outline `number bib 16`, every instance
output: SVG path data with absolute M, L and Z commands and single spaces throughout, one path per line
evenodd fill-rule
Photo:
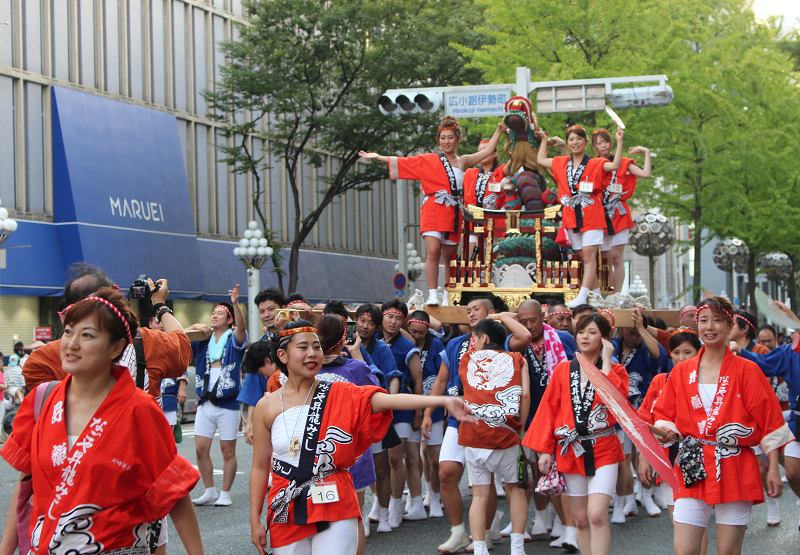
M 337 502 L 339 501 L 337 483 L 331 484 L 324 484 L 312 486 L 310 488 L 311 498 L 313 504 L 321 504 Z

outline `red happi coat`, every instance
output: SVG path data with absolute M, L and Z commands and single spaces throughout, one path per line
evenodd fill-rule
M 777 399 L 768 381 L 755 363 L 734 355 L 726 348 L 711 414 L 707 417 L 698 389 L 698 365 L 705 351 L 703 346 L 698 356 L 678 364 L 673 370 L 653 410 L 656 426 L 670 429 L 685 437 L 692 437 L 721 443 L 719 465 L 717 470 L 714 446 L 703 445 L 704 465 L 708 477 L 675 493 L 675 498 L 689 497 L 702 500 L 710 505 L 739 501 L 764 502 L 763 487 L 758 461 L 752 447 L 760 446 L 765 455 L 795 439 L 785 422 Z M 680 467 L 675 465 L 676 476 L 682 476 Z
M 483 183 L 483 188 L 484 192 L 481 198 L 485 199 L 490 193 L 489 188 L 490 184 L 499 184 L 506 177 L 504 173 L 505 164 L 501 164 L 488 175 L 482 168 L 469 168 L 464 173 L 464 201 L 465 205 L 474 205 L 482 208 L 486 207 L 484 203 L 478 205 L 477 198 L 477 185 L 479 178 Z M 497 200 L 496 209 L 502 209 L 505 202 L 505 193 L 501 190 L 497 192 Z
M 126 368 L 115 366 L 111 371 L 118 380 L 72 447 L 68 450 L 66 392 L 72 380 L 71 375 L 55 387 L 43 406 L 38 421 L 34 421 L 34 394 L 26 396 L 14 421 L 14 429 L 0 453 L 18 471 L 32 474 L 34 494 L 31 521 L 31 547 L 34 554 L 69 555 L 76 553 L 97 553 L 131 547 L 144 547 L 148 545 L 151 524 L 167 515 L 176 502 L 191 491 L 199 479 L 199 473 L 186 459 L 178 455 L 172 431 L 156 401 L 144 391 L 137 389 Z
M 434 153 L 429 153 L 421 155 L 408 157 L 400 157 L 390 156 L 388 161 L 390 180 L 402 179 L 419 180 L 422 191 L 425 196 L 421 207 L 420 226 L 420 232 L 434 231 L 451 234 L 447 239 L 457 242 L 461 221 L 460 208 L 456 206 L 449 206 L 445 203 L 437 203 L 435 195 L 440 191 L 447 195 L 460 196 L 462 192 L 453 188 L 455 184 L 451 184 L 448 174 L 439 155 Z
M 372 415 L 371 396 L 385 390 L 374 386 L 358 386 L 345 382 L 320 382 L 311 401 L 301 443 L 298 468 L 277 459 L 273 460 L 272 483 L 268 496 L 267 527 L 270 533 L 270 541 L 273 548 L 288 545 L 318 533 L 318 524 L 354 518 L 361 516 L 352 476 L 348 470 L 371 445 L 384 437 L 392 420 L 392 410 Z M 315 484 L 320 485 L 337 484 L 339 502 L 313 504 L 308 487 L 286 505 L 286 523 L 277 522 L 280 513 L 277 504 L 299 486 L 306 484 L 313 477 L 324 473 L 331 473 Z
M 559 201 L 562 205 L 562 220 L 565 228 L 581 232 L 598 229 L 606 229 L 605 211 L 603 205 L 603 190 L 607 172 L 603 171 L 603 164 L 609 160 L 597 158 L 590 158 L 579 181 L 592 183 L 591 204 L 582 207 L 582 225 L 578 230 L 576 211 L 571 207 L 565 204 L 565 197 L 568 199 L 574 197 L 568 185 L 567 169 L 572 156 L 555 156 L 552 162 L 552 168 L 553 176 L 558 185 L 557 193 Z M 578 184 L 575 191 L 578 192 Z
M 661 394 L 666 384 L 668 376 L 665 372 L 654 376 L 652 380 L 645 396 L 637 412 L 642 419 L 649 424 L 653 425 L 655 421 L 653 414 L 653 409 Z M 664 447 L 664 457 L 669 458 L 670 447 Z M 659 476 L 657 483 L 661 483 L 662 480 Z
M 461 359 L 459 366 L 459 376 L 464 392 L 464 400 L 478 420 L 478 425 L 463 425 L 459 427 L 458 445 L 477 448 L 492 449 L 504 449 L 519 444 L 519 433 L 522 429 L 523 423 L 520 419 L 520 413 L 522 394 L 522 372 L 525 368 L 525 361 L 521 353 L 482 349 L 467 352 Z
M 604 208 L 607 216 L 607 232 L 610 234 L 634 227 L 630 207 L 626 201 L 632 197 L 635 191 L 637 183 L 637 176 L 631 173 L 629 167 L 636 164 L 633 159 L 623 157 L 620 168 L 614 172 L 604 172 L 603 191 Z M 607 187 L 613 184 L 622 186 L 622 193 L 613 193 Z
M 551 377 L 542 400 L 522 444 L 541 454 L 556 454 L 555 458 L 559 472 L 587 476 L 583 456 L 577 457 L 571 445 L 564 454 L 558 442 L 576 427 L 570 383 L 570 361 L 563 361 L 556 366 Z M 615 434 L 595 439 L 593 447 L 594 467 L 598 468 L 625 460 L 625 456 L 619 441 Z M 614 427 L 616 420 L 602 403 L 599 394 L 595 393 L 589 420 L 589 429 L 593 434 Z M 623 365 L 613 363 L 608 378 L 627 398 L 629 383 L 627 371 Z M 582 399 L 589 388 L 588 382 L 582 393 Z

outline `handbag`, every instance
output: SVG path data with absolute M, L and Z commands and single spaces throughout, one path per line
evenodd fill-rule
M 553 463 L 547 474 L 542 476 L 538 482 L 534 492 L 544 494 L 551 497 L 563 494 L 566 490 L 566 483 L 562 474 L 557 469 L 557 465 L 554 455 L 553 459 Z

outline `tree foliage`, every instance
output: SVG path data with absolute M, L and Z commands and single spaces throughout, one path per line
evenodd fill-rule
M 285 162 L 293 231 L 288 269 L 288 291 L 295 291 L 298 278 L 299 249 L 328 205 L 347 191 L 371 189 L 373 183 L 388 176 L 387 169 L 377 164 L 358 164 L 359 149 L 405 154 L 432 147 L 438 115 L 382 116 L 377 107 L 377 97 L 385 90 L 393 88 L 452 85 L 483 80 L 479 69 L 467 67 L 467 58 L 449 45 L 452 40 L 479 49 L 488 39 L 472 30 L 481 14 L 469 0 L 258 0 L 245 0 L 249 24 L 238 26 L 239 39 L 221 44 L 229 62 L 213 90 L 205 93 L 214 117 L 224 123 L 226 136 L 239 139 L 222 150 L 234 171 L 262 171 L 266 165 L 264 154 L 248 151 L 246 136 L 262 136 L 268 149 Z M 310 204 L 301 202 L 300 168 L 305 157 L 314 168 L 323 166 L 325 153 L 339 158 L 338 170 L 320 180 L 317 197 Z

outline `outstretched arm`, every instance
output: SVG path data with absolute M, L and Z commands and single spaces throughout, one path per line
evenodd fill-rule
M 500 123 L 495 131 L 486 148 L 472 154 L 461 156 L 459 158 L 459 168 L 463 171 L 481 162 L 485 159 L 494 154 L 497 149 L 498 142 L 501 135 L 506 128 L 504 124 Z
M 629 171 L 634 175 L 643 178 L 651 178 L 651 154 L 650 149 L 640 146 L 639 146 L 629 148 L 630 153 L 645 153 L 645 162 L 643 168 L 640 168 L 632 164 L 629 167 Z
M 537 160 L 538 164 L 546 168 L 551 169 L 552 167 L 553 158 L 548 157 L 547 149 L 548 139 L 547 134 L 542 130 L 540 130 L 535 132 L 536 137 L 539 139 L 541 145 L 538 151 Z
M 363 150 L 358 152 L 361 158 L 377 160 L 381 162 L 387 163 L 390 157 L 386 156 L 380 155 L 376 153 L 369 153 Z
M 623 148 L 623 141 L 624 133 L 621 129 L 617 129 L 616 134 L 617 146 L 614 158 L 612 162 L 605 162 L 602 169 L 606 172 L 612 172 L 620 168 L 622 160 Z
M 375 414 L 389 410 L 416 410 L 440 406 L 446 408 L 451 415 L 461 422 L 477 423 L 476 419 L 471 416 L 472 410 L 459 398 L 447 396 L 435 396 L 431 395 L 425 396 L 410 394 L 399 394 L 391 395 L 379 392 L 371 396 L 372 413 Z

